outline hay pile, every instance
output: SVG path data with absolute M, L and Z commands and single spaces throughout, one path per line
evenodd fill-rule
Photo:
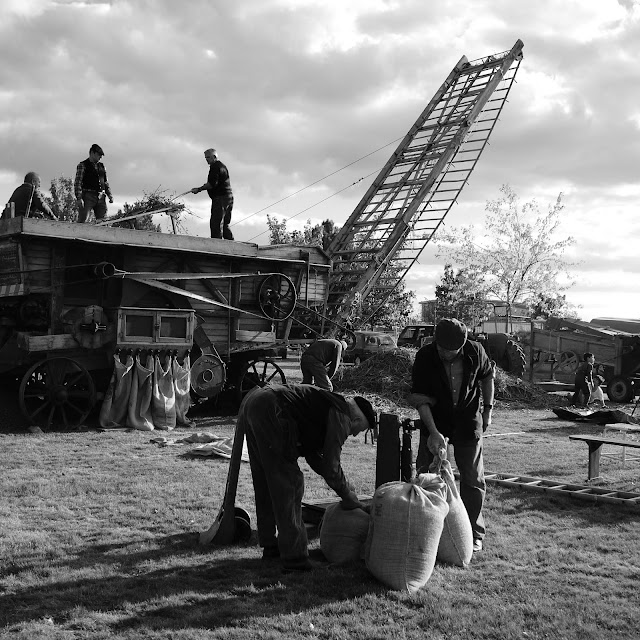
M 411 381 L 411 372 L 416 351 L 400 348 L 378 354 L 366 360 L 359 365 L 350 367 L 341 367 L 332 380 L 335 390 L 340 393 L 349 392 L 354 392 L 365 395 L 379 410 L 394 409 L 389 404 L 401 407 L 407 407 L 406 398 L 410 391 Z
M 388 408 L 389 404 L 399 407 L 408 408 L 406 398 L 410 391 L 411 383 L 411 372 L 416 351 L 410 349 L 398 348 L 371 357 L 357 366 L 341 367 L 332 380 L 335 390 L 340 393 L 351 392 L 365 395 L 379 408 L 383 407 Z M 508 403 L 522 403 L 532 406 L 545 408 L 558 404 L 558 399 L 542 390 L 535 385 L 513 376 L 497 368 L 495 382 L 495 399 Z

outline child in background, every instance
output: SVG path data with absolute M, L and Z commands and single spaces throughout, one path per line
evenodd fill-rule
M 590 396 L 589 400 L 589 404 L 592 404 L 598 407 L 605 408 L 605 403 L 602 388 L 601 386 L 604 381 L 603 377 L 599 375 L 595 375 L 593 378 L 593 387 Z

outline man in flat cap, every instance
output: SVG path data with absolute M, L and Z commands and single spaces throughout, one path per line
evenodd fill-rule
M 460 474 L 460 493 L 471 522 L 474 541 L 473 552 L 482 551 L 485 527 L 482 511 L 486 490 L 484 476 L 482 436 L 491 422 L 494 392 L 494 368 L 481 344 L 467 339 L 467 327 L 456 319 L 443 319 L 436 325 L 434 341 L 422 347 L 417 353 L 412 370 L 412 389 L 408 400 L 418 411 L 423 424 L 416 462 L 417 473 L 426 472 L 434 458 L 445 445 L 445 437 L 453 445 L 455 461 Z
M 348 510 L 364 507 L 341 468 L 341 451 L 346 439 L 376 426 L 376 415 L 370 402 L 361 396 L 350 398 L 306 384 L 274 385 L 254 389 L 244 399 L 238 412 L 238 425 L 246 434 L 255 497 L 259 546 L 263 547 L 263 559 L 279 559 L 285 572 L 310 571 L 313 567 L 309 560 L 306 529 L 302 519 L 302 500 L 304 492 L 304 476 L 298 465 L 298 457 L 304 457 L 311 468 L 322 477 L 341 499 L 341 507 Z
M 74 188 L 78 209 L 78 222 L 83 223 L 87 221 L 89 212 L 93 209 L 96 220 L 102 220 L 106 215 L 108 209 L 104 198 L 108 197 L 110 203 L 113 203 L 113 199 L 104 165 L 100 160 L 104 155 L 102 148 L 94 143 L 89 149 L 89 157 L 77 165 Z

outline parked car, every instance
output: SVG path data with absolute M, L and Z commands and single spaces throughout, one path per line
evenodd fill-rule
M 355 347 L 343 353 L 343 361 L 359 364 L 364 360 L 378 353 L 389 351 L 396 348 L 397 344 L 395 338 L 391 335 L 380 332 L 370 331 L 355 331 Z
M 397 342 L 398 347 L 412 347 L 419 348 L 425 344 L 433 341 L 435 330 L 435 324 L 423 324 L 421 325 L 409 325 L 404 328 L 399 335 Z

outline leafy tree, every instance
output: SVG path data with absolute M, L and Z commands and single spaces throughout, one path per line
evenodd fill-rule
M 578 318 L 577 310 L 574 305 L 568 302 L 565 295 L 558 294 L 554 296 L 550 296 L 542 294 L 538 294 L 532 301 L 533 305 L 531 311 L 532 318 L 537 319 L 547 319 L 551 316 L 569 318 Z
M 409 323 L 409 319 L 412 315 L 415 298 L 415 291 L 407 290 L 404 282 L 400 282 L 391 294 L 377 290 L 372 291 L 362 302 L 356 299 L 354 324 L 359 327 L 373 330 L 376 326 L 393 327 L 402 327 Z M 384 286 L 384 278 L 380 278 L 380 284 Z
M 290 232 L 287 229 L 287 220 L 283 219 L 280 221 L 274 216 L 267 215 L 267 223 L 270 235 L 270 244 L 274 245 L 279 244 L 287 244 L 323 247 L 323 239 L 325 232 L 325 223 L 334 226 L 332 221 L 325 221 L 321 224 L 313 226 L 308 219 L 302 232 L 297 230 Z
M 486 293 L 503 301 L 507 307 L 517 302 L 531 304 L 539 295 L 554 297 L 571 286 L 569 268 L 574 265 L 564 258 L 564 251 L 575 242 L 573 238 L 556 239 L 560 222 L 560 214 L 564 208 L 561 192 L 554 204 L 549 205 L 547 213 L 541 213 L 535 200 L 521 204 L 519 198 L 507 184 L 500 189 L 502 195 L 496 201 L 487 201 L 484 235 L 478 236 L 473 226 L 455 228 L 439 233 L 436 242 L 438 248 L 437 255 L 461 267 L 471 278 L 485 282 Z M 566 284 L 560 283 L 564 276 Z
M 444 317 L 453 317 L 459 319 L 472 329 L 489 316 L 491 307 L 486 302 L 486 291 L 483 279 L 473 275 L 465 269 L 460 269 L 454 272 L 451 264 L 446 264 L 440 284 L 435 287 L 436 306 L 434 320 Z
M 77 221 L 78 213 L 74 189 L 74 179 L 67 177 L 61 176 L 51 180 L 50 187 L 51 197 L 45 196 L 45 199 L 53 211 L 60 221 L 69 221 L 73 222 Z

